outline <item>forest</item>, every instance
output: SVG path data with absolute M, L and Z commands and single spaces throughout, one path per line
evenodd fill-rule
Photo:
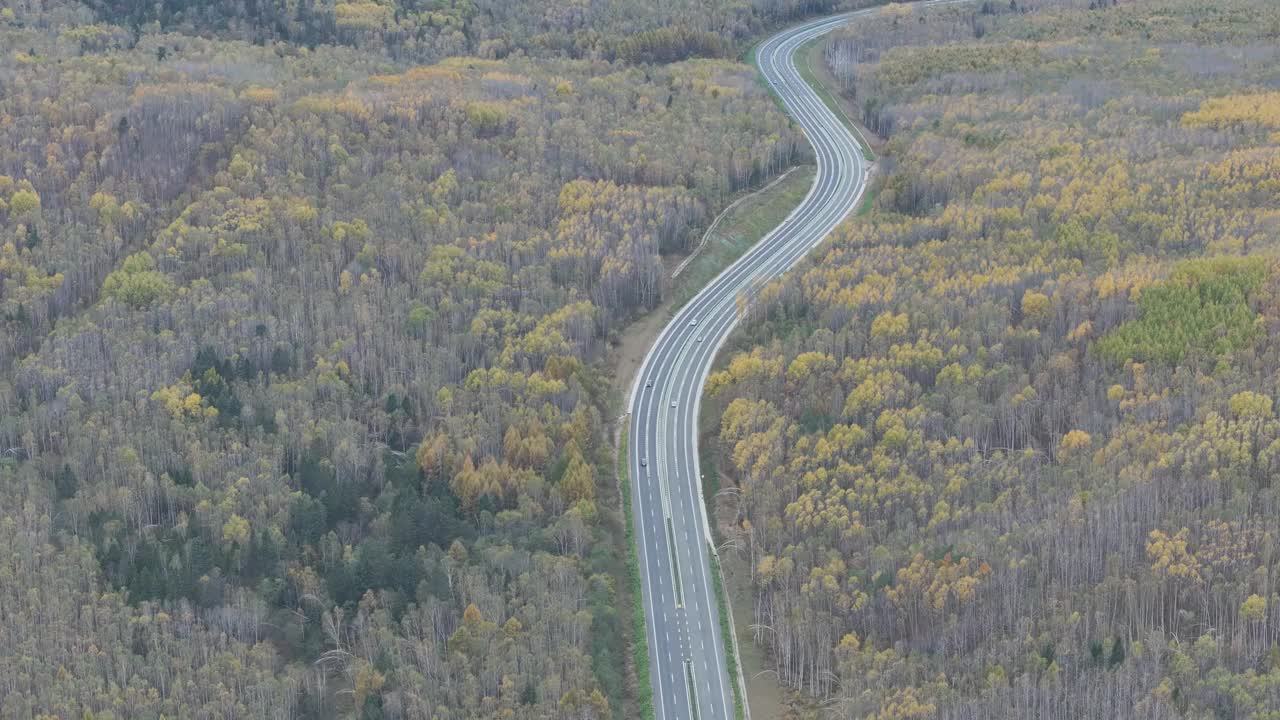
M 798 18 L 868 5 L 864 0 L 232 0 L 0 0 L 0 546 L 0 718 L 628 718 L 638 707 L 628 576 L 611 426 L 621 409 L 607 358 L 629 322 L 669 297 L 667 270 L 729 202 L 810 157 L 807 144 L 741 57 L 764 34 Z M 708 385 L 709 447 L 722 479 L 738 488 L 721 531 L 749 561 L 754 635 L 801 717 L 955 720 L 1100 717 L 1276 720 L 1280 714 L 1280 592 L 1275 543 L 1280 442 L 1280 266 L 1280 7 L 1266 0 L 996 0 L 925 10 L 895 3 L 819 42 L 822 58 L 862 124 L 881 138 L 873 207 L 843 225 L 814 258 L 744 307 L 744 322 Z
M 712 452 L 721 478 L 738 486 L 722 531 L 749 561 L 755 637 L 783 685 L 794 691 L 796 717 L 919 719 L 1089 718 L 1271 720 L 1280 717 L 1280 558 L 1276 544 L 1280 459 L 1280 270 L 1276 257 L 1280 211 L 1280 6 L 1266 0 L 997 3 L 923 10 L 895 4 L 824 39 L 820 54 L 864 125 L 883 138 L 874 205 L 865 216 L 845 222 L 807 264 L 765 289 L 745 311 L 743 327 L 708 384 Z
M 765 29 L 796 18 L 872 4 L 866 0 L 663 0 L 645 3 L 631 0 L 239 0 L 211 3 L 194 0 L 84 0 L 84 5 L 98 17 L 137 32 L 146 27 L 197 34 L 215 34 L 261 44 L 279 40 L 312 48 L 319 44 L 339 44 L 398 60 L 428 62 L 451 56 L 474 56 L 496 60 L 515 54 L 579 58 L 594 57 L 631 62 L 664 62 L 691 57 L 729 57 Z
M 725 204 L 807 157 L 807 144 L 739 55 L 765 28 L 835 6 L 834 2 L 718 3 L 712 14 L 695 2 L 156 2 L 0 0 L 0 545 L 0 718 L 629 718 L 640 694 L 629 658 L 631 605 L 610 425 L 620 408 L 606 354 L 628 322 L 667 296 L 666 260 L 683 254 Z

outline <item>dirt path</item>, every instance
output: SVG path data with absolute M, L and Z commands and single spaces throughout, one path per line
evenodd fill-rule
M 756 192 L 742 197 L 734 201 L 719 214 L 704 233 L 698 246 L 676 266 L 670 274 L 670 278 L 674 280 L 685 268 L 697 258 L 721 222 L 743 203 L 758 195 L 768 191 L 783 181 L 800 167 L 792 167 Z
M 654 343 L 671 316 L 671 309 L 668 303 L 664 303 L 632 323 L 620 336 L 620 341 L 611 349 L 614 384 L 622 396 L 625 407 L 635 376 L 648 350 Z
M 807 190 L 813 171 L 812 166 L 797 166 L 786 171 L 761 188 L 734 201 L 718 216 L 698 247 L 687 256 L 665 259 L 669 286 L 667 300 L 626 327 L 610 350 L 609 362 L 615 387 L 626 403 L 635 375 L 647 352 L 681 303 L 715 275 L 781 221 Z

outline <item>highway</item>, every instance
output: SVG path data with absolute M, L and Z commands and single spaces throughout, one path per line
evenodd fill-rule
M 654 715 L 657 720 L 731 720 L 734 716 L 734 678 L 727 673 L 721 627 L 712 584 L 710 526 L 701 491 L 697 439 L 697 422 L 701 392 L 717 352 L 739 320 L 738 302 L 800 261 L 855 207 L 864 192 L 868 166 L 854 137 L 801 76 L 792 59 L 800 46 L 869 10 L 817 19 L 788 29 L 766 40 L 757 49 L 758 68 L 812 143 L 818 168 L 810 191 L 788 217 L 677 312 L 648 353 L 633 383 L 629 404 L 628 465 L 651 669 Z

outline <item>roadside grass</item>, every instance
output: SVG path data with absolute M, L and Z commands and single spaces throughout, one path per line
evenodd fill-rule
M 699 431 L 704 442 L 699 442 L 699 465 L 702 476 L 702 489 L 704 501 L 710 513 L 716 508 L 716 497 L 720 491 L 721 485 L 713 450 L 710 442 L 705 442 L 714 436 L 713 432 L 719 430 L 716 428 L 710 432 L 704 428 Z M 712 527 L 712 536 L 719 540 L 717 528 Z M 700 413 L 704 418 L 707 413 Z M 704 424 L 700 417 L 700 425 Z
M 707 239 L 706 245 L 673 282 L 670 295 L 671 301 L 669 306 L 673 314 L 711 281 L 716 275 L 740 257 L 753 245 L 778 224 L 798 205 L 810 188 L 816 171 L 815 166 L 801 166 L 775 185 L 747 199 L 727 215 Z
M 874 173 L 871 179 L 871 183 L 865 192 L 859 206 L 855 212 L 855 216 L 860 218 L 868 215 L 872 210 L 881 191 L 881 183 L 878 177 Z
M 628 554 L 623 544 L 626 540 L 621 512 L 601 512 L 602 524 L 587 560 L 592 577 L 586 596 L 587 606 L 591 614 L 590 650 L 593 674 L 611 707 L 623 708 L 632 704 L 632 695 L 629 691 L 626 664 L 618 662 L 618 658 L 627 656 L 628 634 L 632 630 L 627 613 L 627 562 Z M 619 506 L 613 496 L 618 490 L 617 483 L 600 487 L 598 499 L 615 508 Z M 607 478 L 609 460 L 605 459 L 599 477 Z
M 620 439 L 617 464 L 617 474 L 624 512 L 625 536 L 629 549 L 626 562 L 628 581 L 632 597 L 631 648 L 636 680 L 635 699 L 638 716 L 641 720 L 653 720 L 654 714 L 652 700 L 651 669 L 649 661 L 645 615 L 636 545 L 634 535 L 634 525 L 629 473 L 627 438 L 625 434 Z
M 718 423 L 708 412 L 702 412 L 698 418 L 699 448 L 699 469 L 702 475 L 702 487 L 704 498 L 712 523 L 711 532 L 713 544 L 709 548 L 713 585 L 726 661 L 726 669 L 734 690 L 734 716 L 736 720 L 743 720 L 745 716 L 745 696 L 748 688 L 740 686 L 738 665 L 741 649 L 736 632 L 736 618 L 730 618 L 731 607 L 725 586 L 725 576 L 715 545 L 723 541 L 717 522 L 717 498 L 721 485 L 713 439 L 718 431 Z
M 743 699 L 744 688 L 740 687 L 738 664 L 737 640 L 731 624 L 725 590 L 722 578 L 722 571 L 718 557 L 715 552 L 715 547 L 710 547 L 709 551 L 712 567 L 712 577 L 718 612 L 721 634 L 724 644 L 724 650 L 726 661 L 726 670 L 733 688 L 734 702 L 734 716 L 736 720 L 744 720 L 745 714 Z

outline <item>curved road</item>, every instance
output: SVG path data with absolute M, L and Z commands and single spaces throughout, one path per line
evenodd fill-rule
M 656 720 L 730 720 L 734 715 L 733 684 L 740 679 L 727 674 L 719 616 L 712 587 L 710 554 L 714 552 L 700 482 L 697 441 L 697 421 L 701 391 L 716 354 L 738 321 L 738 301 L 798 262 L 842 220 L 863 195 L 868 164 L 853 136 L 803 79 L 792 62 L 798 47 L 867 11 L 858 11 L 816 20 L 783 31 L 762 43 L 756 52 L 759 69 L 812 143 L 818 164 L 814 184 L 802 202 L 781 223 L 677 312 L 647 355 L 636 377 L 630 397 L 629 468 L 651 670 Z

